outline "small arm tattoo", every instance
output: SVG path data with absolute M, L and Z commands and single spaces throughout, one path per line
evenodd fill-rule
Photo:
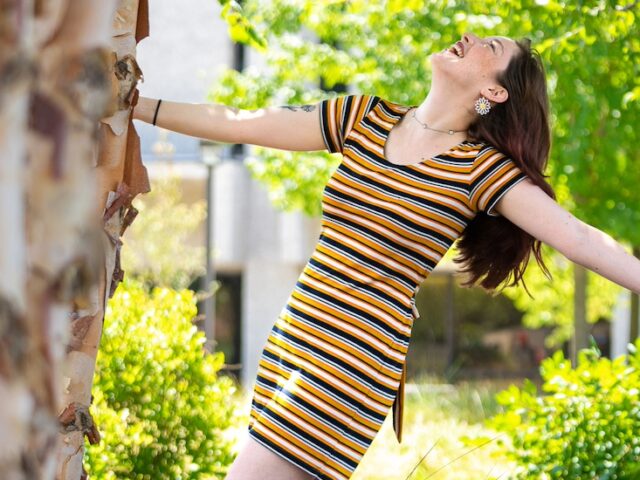
M 315 110 L 316 106 L 314 105 L 303 105 L 301 106 L 282 106 L 279 108 L 283 108 L 288 109 L 292 111 L 297 111 L 302 110 L 306 112 L 310 112 Z

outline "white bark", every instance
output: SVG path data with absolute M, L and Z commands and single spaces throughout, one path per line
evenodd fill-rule
M 34 394 L 25 375 L 27 350 L 30 346 L 26 312 L 26 284 L 27 276 L 26 253 L 26 234 L 24 226 L 24 161 L 26 153 L 28 110 L 31 77 L 28 73 L 29 66 L 33 60 L 33 48 L 29 43 L 28 28 L 33 19 L 29 14 L 25 16 L 22 24 L 16 21 L 20 6 L 30 11 L 30 1 L 0 11 L 0 25 L 10 25 L 9 34 L 0 37 L 0 95 L 0 226 L 2 233 L 0 237 L 0 401 L 0 472 L 9 480 L 20 480 L 25 478 L 21 462 L 24 452 L 28 451 L 37 439 L 29 432 L 36 407 Z M 47 438 L 46 433 L 39 438 Z
M 84 435 L 93 443 L 99 441 L 98 426 L 94 425 L 89 411 L 95 366 L 107 301 L 113 294 L 124 273 L 120 268 L 119 261 L 122 235 L 137 213 L 130 201 L 139 193 L 149 191 L 147 172 L 141 162 L 139 140 L 131 119 L 131 104 L 135 99 L 135 88 L 142 75 L 135 60 L 136 37 L 145 36 L 146 0 L 119 0 L 113 22 L 110 26 L 111 64 L 112 74 L 111 79 L 112 103 L 109 107 L 109 116 L 101 121 L 98 134 L 98 148 L 93 159 L 96 197 L 95 202 L 98 206 L 102 232 L 99 281 L 90 292 L 88 302 L 74 310 L 72 320 L 72 334 L 65 363 L 63 401 L 65 408 L 60 417 L 65 432 L 62 436 L 58 453 L 59 471 L 57 477 L 62 480 L 77 480 L 83 477 Z M 92 0 L 83 5 L 84 12 L 76 16 L 75 21 L 99 16 L 94 12 L 104 8 L 104 0 Z M 138 30 L 138 12 L 142 12 L 142 34 Z M 83 28 L 78 31 L 94 32 L 96 21 L 91 29 Z M 105 33 L 104 27 L 97 30 Z
M 137 193 L 149 190 L 146 172 L 139 162 L 139 144 L 127 116 L 140 73 L 133 57 L 123 60 L 112 51 L 128 44 L 133 56 L 139 6 L 138 0 L 121 0 L 119 14 L 114 15 L 119 0 L 0 0 L 0 217 L 0 428 L 0 478 L 11 480 L 66 478 L 80 479 L 84 434 L 93 442 L 99 438 L 89 413 L 92 380 L 105 305 L 122 275 L 117 266 L 121 234 L 136 215 L 129 202 Z M 100 119 L 115 112 L 120 135 L 98 129 Z M 103 221 L 107 195 L 113 205 Z M 108 159 L 108 174 L 101 170 L 101 159 Z M 115 137 L 122 148 L 106 148 Z M 97 138 L 108 155 L 98 154 Z M 62 440 L 56 453 L 56 439 Z M 120 40 L 113 41 L 114 30 Z

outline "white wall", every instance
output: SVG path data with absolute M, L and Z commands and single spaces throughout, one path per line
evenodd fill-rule
M 220 17 L 220 5 L 214 0 L 190 0 L 183 2 L 172 0 L 154 0 L 149 3 L 150 36 L 141 41 L 137 50 L 137 60 L 144 74 L 144 82 L 138 86 L 141 96 L 177 101 L 195 103 L 204 102 L 208 91 L 224 65 L 230 65 L 232 52 L 226 24 Z M 176 146 L 175 159 L 199 159 L 199 139 L 171 132 L 167 139 Z M 145 123 L 136 121 L 136 128 L 141 138 L 143 159 L 148 159 L 152 154 L 152 145 L 157 140 L 159 129 Z

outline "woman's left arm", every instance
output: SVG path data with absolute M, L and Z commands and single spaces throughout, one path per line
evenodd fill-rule
M 531 181 L 525 179 L 513 187 L 500 199 L 495 208 L 500 214 L 537 239 L 556 249 L 571 261 L 577 263 L 634 292 L 640 294 L 640 260 L 626 251 L 620 244 L 607 234 L 583 222 L 562 207 Z

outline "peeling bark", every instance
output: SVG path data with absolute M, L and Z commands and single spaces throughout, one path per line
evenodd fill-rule
M 100 435 L 89 411 L 96 358 L 101 337 L 106 305 L 125 276 L 120 264 L 121 237 L 138 212 L 131 204 L 136 195 L 150 191 L 147 172 L 141 161 L 139 138 L 132 121 L 132 109 L 138 98 L 136 87 L 143 75 L 135 59 L 136 41 L 148 35 L 147 0 L 119 0 L 112 27 L 112 50 L 109 54 L 111 104 L 106 107 L 107 115 L 101 119 L 96 135 L 98 149 L 94 161 L 97 186 L 97 204 L 101 210 L 97 217 L 101 223 L 103 252 L 99 282 L 91 293 L 91 301 L 86 305 L 73 308 L 71 333 L 67 348 L 63 400 L 66 407 L 60 417 L 63 432 L 58 455 L 59 467 L 58 478 L 62 480 L 76 480 L 87 476 L 82 467 L 84 436 L 92 443 L 99 442 Z
M 124 274 L 119 264 L 120 236 L 138 213 L 130 204 L 136 194 L 149 191 L 148 177 L 140 158 L 139 139 L 131 121 L 131 107 L 137 100 L 136 84 L 142 76 L 135 60 L 135 42 L 148 35 L 147 0 L 0 0 L 0 193 L 0 342 L 0 477 L 10 480 L 73 479 L 86 478 L 82 462 L 85 435 L 92 444 L 101 439 L 90 413 L 92 383 L 105 306 Z

